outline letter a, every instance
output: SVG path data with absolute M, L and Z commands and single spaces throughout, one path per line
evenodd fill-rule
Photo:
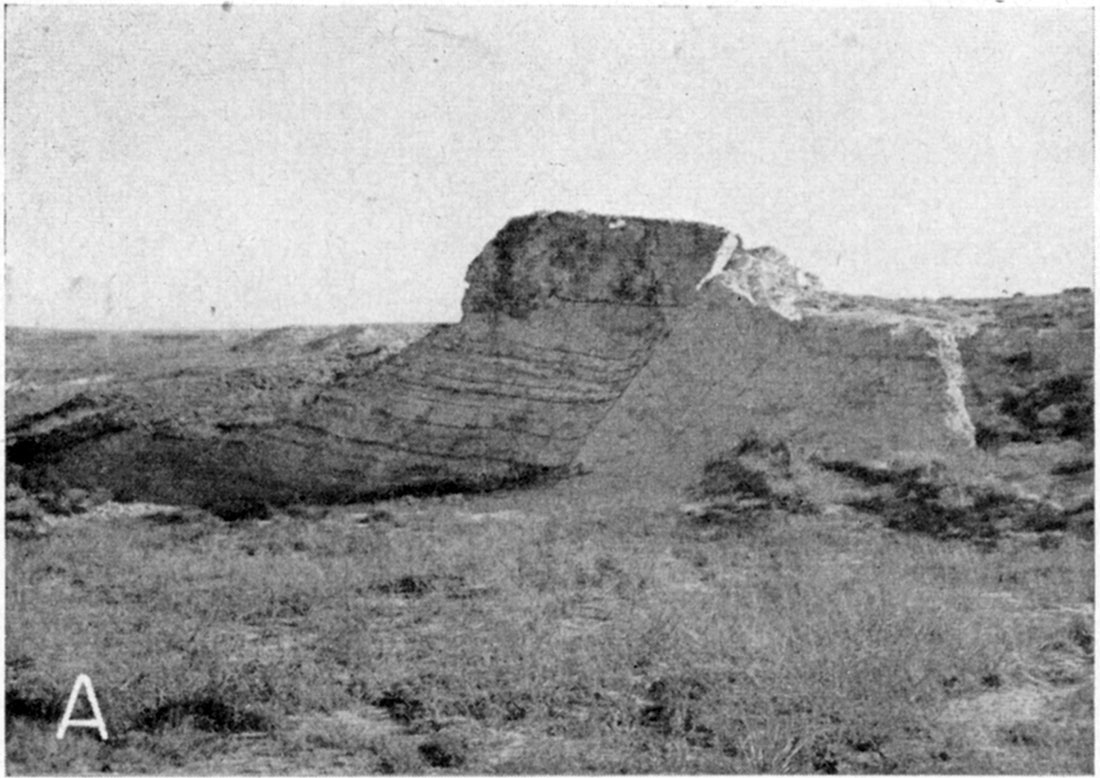
M 108 738 L 107 730 L 94 691 L 90 678 L 84 674 L 79 674 L 72 689 L 64 715 L 58 729 L 56 737 L 59 741 L 64 738 L 67 728 L 71 727 L 93 727 L 97 728 L 101 737 L 105 742 Z M 82 685 L 86 688 L 86 693 L 94 715 L 93 719 L 71 719 L 72 714 L 76 703 L 79 691 Z

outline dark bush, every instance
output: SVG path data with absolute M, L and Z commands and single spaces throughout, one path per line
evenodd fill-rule
M 704 496 L 714 497 L 738 494 L 762 498 L 772 497 L 772 492 L 763 473 L 750 469 L 735 459 L 717 459 L 707 463 L 704 468 L 704 474 L 701 489 Z
M 418 747 L 419 754 L 429 766 L 437 768 L 460 768 L 466 763 L 469 750 L 469 746 L 465 739 L 460 736 L 446 732 L 442 732 L 430 738 Z
M 1068 631 L 1070 640 L 1087 654 L 1092 654 L 1094 645 L 1094 638 L 1092 625 L 1084 617 L 1077 615 L 1072 620 L 1068 627 Z
M 1023 531 L 1038 532 L 1063 531 L 1068 527 L 1069 519 L 1065 514 L 1059 513 L 1049 508 L 1039 507 L 1023 515 L 1016 523 L 1016 529 Z
M 246 497 L 231 497 L 211 502 L 202 506 L 206 510 L 218 517 L 228 522 L 269 519 L 273 514 L 272 507 L 264 500 Z
M 782 480 L 790 477 L 791 457 L 787 444 L 783 441 L 768 440 L 754 433 L 749 433 L 728 450 L 705 464 L 703 476 L 699 489 L 704 497 L 738 495 L 766 499 L 777 498 L 769 483 L 769 478 Z
M 409 597 L 420 597 L 425 595 L 435 588 L 432 578 L 423 576 L 407 575 L 374 587 L 377 591 L 387 594 L 394 594 Z
M 648 700 L 639 712 L 640 723 L 666 736 L 686 736 L 694 745 L 713 746 L 714 734 L 712 730 L 700 723 L 700 719 L 707 710 L 704 700 L 707 693 L 707 685 L 695 678 L 688 676 L 671 676 L 659 678 L 650 683 L 646 691 Z
M 425 716 L 426 710 L 423 703 L 406 684 L 394 684 L 379 697 L 373 700 L 372 704 L 385 710 L 394 721 L 406 726 Z
M 1061 438 L 1088 439 L 1093 433 L 1093 400 L 1091 388 L 1092 381 L 1089 375 L 1078 373 L 1064 373 L 1021 389 L 1010 389 L 1003 394 L 999 404 L 999 412 L 1012 418 L 1023 427 L 1024 434 L 1017 433 L 1012 435 L 1012 439 L 1023 440 L 1041 440 L 1044 435 L 1054 434 Z M 1054 420 L 1044 424 L 1040 419 L 1040 413 L 1047 408 L 1055 408 L 1059 411 Z
M 14 718 L 23 718 L 56 726 L 64 714 L 66 700 L 64 692 L 57 692 L 41 688 L 24 689 L 20 688 L 14 689 L 9 687 L 5 693 L 5 717 L 9 725 Z
M 1092 458 L 1081 458 L 1060 462 L 1054 465 L 1050 472 L 1055 475 L 1077 475 L 1094 469 L 1094 464 Z
M 260 712 L 238 707 L 221 699 L 216 692 L 202 692 L 192 696 L 177 700 L 170 700 L 154 708 L 145 709 L 136 716 L 133 723 L 135 728 L 147 732 L 154 732 L 167 727 L 177 727 L 189 719 L 197 730 L 224 734 L 271 731 L 275 725 L 270 717 Z

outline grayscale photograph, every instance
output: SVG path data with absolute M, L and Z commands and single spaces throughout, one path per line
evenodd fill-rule
M 1092 774 L 1094 770 L 1094 8 L 991 1 L 885 7 L 747 6 L 249 4 L 18 4 L 4 6 L 5 769 L 9 775 L 728 774 Z

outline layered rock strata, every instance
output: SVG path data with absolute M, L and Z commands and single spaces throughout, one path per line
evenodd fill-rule
M 730 437 L 754 430 L 784 436 L 795 448 L 853 457 L 911 448 L 964 448 L 974 443 L 960 388 L 962 375 L 949 324 L 919 317 L 884 319 L 880 311 L 847 309 L 773 249 L 747 250 L 723 228 L 693 223 L 566 213 L 542 213 L 511 220 L 470 265 L 461 323 L 442 326 L 381 363 L 295 386 L 292 392 L 274 380 L 280 402 L 264 406 L 263 398 L 233 392 L 198 417 L 165 412 L 159 396 L 171 396 L 171 407 L 187 406 L 189 389 L 166 388 L 158 395 L 138 386 L 112 388 L 112 394 L 87 393 L 52 411 L 18 420 L 8 430 L 8 455 L 23 477 L 46 473 L 69 487 L 107 487 L 127 498 L 207 505 L 237 499 L 337 501 L 368 498 L 410 491 L 479 488 L 565 475 L 579 464 L 630 480 L 687 478 Z

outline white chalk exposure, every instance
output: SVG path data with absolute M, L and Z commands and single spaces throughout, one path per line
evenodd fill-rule
M 711 269 L 696 286 L 697 291 L 714 279 L 752 304 L 766 307 L 788 320 L 798 321 L 803 318 L 802 306 L 823 289 L 818 278 L 795 267 L 788 258 L 769 246 L 744 250 L 740 236 L 730 233 L 717 250 Z M 956 336 L 972 334 L 978 323 L 953 319 L 944 321 L 926 317 L 883 310 L 854 310 L 850 311 L 830 311 L 823 315 L 838 319 L 858 319 L 889 326 L 893 336 L 903 336 L 915 329 L 927 332 L 937 344 L 929 352 L 940 364 L 944 373 L 946 402 L 945 420 L 948 427 L 970 445 L 974 445 L 975 428 L 967 410 L 962 388 L 966 380 Z
M 747 250 L 743 248 L 740 236 L 730 233 L 716 252 L 711 269 L 695 287 L 698 291 L 715 278 L 725 287 L 754 305 L 761 305 L 790 320 L 799 320 L 803 317 L 798 305 L 821 288 L 819 280 L 814 276 L 797 268 L 784 256 L 770 247 L 763 247 Z
M 936 341 L 936 346 L 931 353 L 939 362 L 945 372 L 948 407 L 945 416 L 948 428 L 964 438 L 969 446 L 974 446 L 976 430 L 968 411 L 962 388 L 967 380 L 955 334 L 945 327 L 929 327 L 928 331 Z

